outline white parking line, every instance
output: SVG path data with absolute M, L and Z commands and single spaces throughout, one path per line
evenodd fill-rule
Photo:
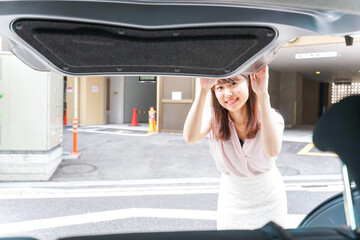
M 132 209 L 124 209 L 82 214 L 67 216 L 51 218 L 33 220 L 20 222 L 0 224 L 0 235 L 5 235 L 45 229 L 68 226 L 83 224 L 109 221 L 140 217 L 151 218 L 185 219 L 200 220 L 205 220 L 216 221 L 216 211 L 200 210 L 176 209 L 130 208 Z M 285 228 L 293 228 L 297 226 L 304 217 L 304 215 L 288 214 Z
M 173 179 L 146 179 L 132 180 L 110 181 L 91 181 L 69 182 L 12 182 L 0 184 L 0 199 L 16 199 L 39 198 L 65 198 L 88 197 L 104 197 L 127 196 L 171 195 L 192 194 L 217 194 L 219 190 L 219 186 L 220 178 L 195 178 Z M 343 184 L 341 181 L 341 175 L 311 175 L 301 176 L 284 176 L 285 186 L 287 191 L 329 191 L 338 192 L 343 191 Z
M 19 187 L 79 187 L 108 186 L 141 185 L 158 185 L 177 184 L 181 184 L 204 183 L 220 183 L 220 177 L 215 177 L 213 178 L 185 178 L 175 179 L 177 178 L 171 179 L 142 179 L 110 181 L 89 181 L 67 182 L 12 182 L 4 183 L 6 182 L 0 184 L 0 188 Z
M 18 188 L 0 189 L 0 199 L 23 199 L 46 198 L 61 198 L 106 197 L 117 197 L 140 196 L 173 195 L 198 194 L 218 194 L 218 185 L 214 186 L 185 186 L 163 187 L 151 187 L 129 188 L 101 188 L 79 189 L 65 189 L 43 188 Z
M 342 180 L 342 175 L 340 174 L 333 174 L 329 175 L 301 175 L 287 176 L 283 176 L 284 181 L 294 181 L 299 180 L 304 181 L 308 180 L 312 181 L 319 180 Z
M 94 133 L 101 134 L 118 135 L 129 136 L 144 137 L 153 135 L 157 134 L 156 132 L 148 133 L 145 130 L 144 133 L 126 133 L 126 131 L 132 131 L 130 130 L 125 130 L 117 129 L 119 130 L 114 132 L 112 131 L 103 131 L 105 129 L 107 128 L 105 128 L 99 129 L 101 128 L 95 129 L 84 129 L 80 128 L 76 131 L 81 132 Z M 67 131 L 73 131 L 73 129 L 67 129 Z M 101 132 L 98 130 L 102 130 Z
M 84 188 L 74 188 L 70 189 L 56 188 L 6 188 L 0 189 L 0 199 L 32 199 L 55 198 L 67 198 L 112 197 L 144 196 L 171 195 L 207 194 L 218 194 L 219 190 L 219 184 L 213 185 L 196 185 L 174 186 L 153 186 L 131 187 L 126 187 Z M 336 183 L 329 183 L 328 185 L 312 183 L 307 183 L 303 185 L 291 183 L 292 184 L 285 184 L 286 191 L 297 191 L 320 192 L 326 191 L 327 192 L 338 192 L 343 191 L 343 185 Z
M 211 183 L 220 183 L 220 177 L 213 177 L 211 178 L 185 178 L 163 179 L 143 179 L 125 180 L 103 181 L 89 181 L 67 182 L 4 182 L 0 184 L 0 188 L 12 188 L 21 187 L 19 188 L 28 187 L 83 187 L 106 186 L 143 185 L 157 185 L 180 184 Z M 283 176 L 284 182 L 297 181 L 302 181 L 335 180 L 341 180 L 342 178 L 341 174 L 335 174 L 333 175 L 303 175 L 287 176 Z

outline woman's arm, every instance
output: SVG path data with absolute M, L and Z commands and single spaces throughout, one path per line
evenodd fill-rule
M 268 67 L 266 66 L 257 73 L 251 75 L 251 81 L 252 87 L 258 98 L 260 108 L 261 120 L 261 139 L 264 152 L 267 156 L 272 157 L 276 156 L 279 154 L 282 147 L 282 140 L 284 128 L 283 124 L 276 123 L 272 111 L 273 111 L 270 104 L 270 98 L 268 92 Z
M 201 88 L 199 93 L 196 97 L 192 105 L 185 122 L 183 132 L 183 136 L 184 140 L 188 143 L 193 143 L 202 139 L 210 132 L 211 128 L 211 118 L 208 116 L 204 116 L 203 113 L 207 94 L 211 88 L 216 82 L 216 79 L 206 79 L 202 78 L 200 81 Z

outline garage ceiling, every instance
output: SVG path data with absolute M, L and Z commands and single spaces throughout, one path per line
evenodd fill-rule
M 338 43 L 333 43 L 318 45 L 297 46 L 291 47 L 282 47 L 278 52 L 275 60 L 273 60 L 269 67 L 274 70 L 284 72 L 298 72 L 307 78 L 314 80 L 325 82 L 342 81 L 360 81 L 360 41 L 354 39 L 353 46 L 346 46 L 345 41 Z M 321 58 L 295 59 L 295 54 L 304 53 L 318 53 L 320 52 L 337 52 L 337 57 Z M 315 74 L 318 70 L 321 74 Z

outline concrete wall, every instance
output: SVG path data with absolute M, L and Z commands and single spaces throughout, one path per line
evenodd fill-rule
M 80 77 L 78 80 L 78 121 L 79 125 L 91 125 L 104 124 L 105 98 L 105 92 L 104 88 L 105 86 L 105 82 L 104 77 Z M 74 116 L 74 77 L 67 77 L 67 98 L 66 96 L 67 103 L 67 124 L 70 125 L 72 124 L 72 120 Z
M 268 91 L 270 96 L 270 100 L 272 108 L 279 110 L 280 108 L 280 92 L 281 76 L 280 72 L 272 70 L 270 70 L 269 73 L 269 82 Z
M 307 79 L 303 79 L 303 92 L 302 97 L 303 101 L 302 112 L 303 112 L 302 119 L 302 124 L 315 124 L 319 118 L 318 113 L 319 115 L 319 101 L 320 83 L 318 82 Z
M 73 120 L 74 116 L 74 95 L 74 77 L 67 77 L 66 96 L 66 100 L 67 106 L 66 104 L 67 110 L 67 125 L 72 125 Z M 78 97 L 80 92 L 79 90 L 79 86 L 80 84 L 78 82 L 78 87 L 77 91 Z M 78 104 L 77 108 L 79 106 Z
M 110 89 L 108 93 L 109 95 L 110 106 L 109 107 L 110 114 L 109 119 L 109 123 L 124 123 L 124 77 L 122 76 L 118 76 L 114 77 L 110 77 Z
M 302 96 L 302 76 L 294 71 L 289 73 L 281 73 L 280 96 L 280 109 L 279 109 L 281 113 L 284 118 L 286 126 L 291 127 L 296 125 L 301 124 L 301 120 L 302 102 L 301 100 Z
M 182 132 L 185 121 L 192 104 L 194 98 L 195 90 L 195 79 L 187 77 L 163 77 L 160 83 L 161 95 L 160 93 L 161 103 L 161 109 L 162 113 L 160 123 L 160 128 L 165 131 Z M 181 92 L 181 99 L 173 99 L 174 92 Z
M 156 83 L 150 83 L 148 82 L 144 83 L 140 83 L 138 75 L 133 77 L 125 77 L 124 80 L 124 123 L 131 123 L 133 108 L 142 111 L 146 111 L 146 113 L 137 114 L 138 123 L 148 123 L 148 114 L 147 112 L 152 105 L 156 109 Z
M 302 108 L 302 102 L 303 82 L 303 78 L 301 74 L 297 73 L 296 76 L 296 82 L 297 86 L 296 91 L 296 109 L 294 110 L 296 113 L 296 118 L 295 125 L 299 125 L 303 124 L 302 121 L 302 113 L 303 115 Z
M 270 98 L 272 107 L 279 110 L 283 116 L 287 127 L 292 127 L 294 126 L 308 124 L 312 125 L 316 123 L 319 118 L 320 90 L 320 83 L 312 80 L 303 78 L 301 74 L 295 72 L 283 73 L 271 70 L 270 72 L 269 89 Z M 326 84 L 324 91 L 329 91 L 329 96 L 331 96 L 331 84 Z M 327 92 L 324 98 L 328 97 Z M 324 102 L 328 100 L 325 98 Z
M 80 80 L 79 113 L 79 125 L 91 125 L 104 124 L 104 103 L 105 99 L 104 94 L 104 77 L 81 77 Z

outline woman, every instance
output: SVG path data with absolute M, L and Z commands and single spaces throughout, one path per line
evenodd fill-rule
M 281 149 L 284 126 L 284 121 L 281 115 L 271 108 L 268 90 L 268 69 L 266 65 L 262 70 L 249 76 L 241 75 L 227 79 L 200 79 L 201 88 L 188 114 L 184 127 L 184 140 L 189 143 L 199 141 L 209 134 L 210 149 L 217 166 L 221 173 L 220 189 L 218 200 L 218 213 L 217 226 L 218 230 L 231 229 L 253 229 L 260 228 L 268 222 L 273 221 L 280 225 L 284 225 L 287 207 L 285 190 L 281 175 L 275 165 L 275 160 Z M 210 90 L 212 94 L 212 104 L 211 113 L 203 115 L 206 96 Z

